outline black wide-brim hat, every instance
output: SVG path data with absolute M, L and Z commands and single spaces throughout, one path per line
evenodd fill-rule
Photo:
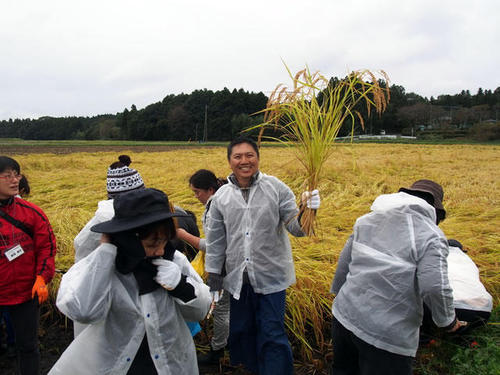
M 444 197 L 444 193 L 442 187 L 437 183 L 431 180 L 422 179 L 415 182 L 408 188 L 400 188 L 399 191 L 407 193 L 416 192 L 426 193 L 431 195 L 433 199 L 433 207 L 438 210 L 445 212 L 442 202 Z
M 169 203 L 167 195 L 163 192 L 159 190 L 150 188 L 131 191 L 118 195 L 113 202 L 115 214 L 111 220 L 97 224 L 91 227 L 91 231 L 99 233 L 116 233 L 130 230 L 170 218 L 175 217 L 186 216 L 186 214 L 172 212 Z

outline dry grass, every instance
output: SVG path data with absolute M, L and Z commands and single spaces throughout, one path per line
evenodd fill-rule
M 386 86 L 381 85 L 377 76 L 369 70 L 354 71 L 338 82 L 331 82 L 318 72 L 312 74 L 307 67 L 293 75 L 287 66 L 288 74 L 292 80 L 292 87 L 288 88 L 282 84 L 278 85 L 270 96 L 265 109 L 259 113 L 264 113 L 264 122 L 247 130 L 260 128 L 259 141 L 263 134 L 265 128 L 272 128 L 281 134 L 278 138 L 267 137 L 291 146 L 296 153 L 297 161 L 303 165 L 304 175 L 303 190 L 312 191 L 318 187 L 323 176 L 323 166 L 330 156 L 333 150 L 332 146 L 342 127 L 349 127 L 352 135 L 354 131 L 355 121 L 359 119 L 364 128 L 364 120 L 360 110 L 361 106 L 365 108 L 368 117 L 374 109 L 379 115 L 385 110 L 390 98 L 389 81 L 386 73 L 382 71 L 377 74 L 386 81 Z M 304 206 L 301 209 L 302 218 L 301 222 L 303 230 L 310 236 L 314 235 L 316 212 Z
M 329 351 L 329 326 L 332 298 L 328 292 L 338 256 L 357 217 L 369 211 L 373 199 L 380 194 L 395 192 L 399 187 L 408 186 L 416 179 L 427 178 L 435 180 L 443 185 L 448 216 L 441 226 L 446 235 L 462 242 L 480 269 L 483 282 L 494 298 L 495 307 L 500 303 L 500 275 L 499 271 L 500 249 L 500 146 L 448 145 L 397 145 L 363 144 L 359 145 L 336 145 L 332 156 L 324 165 L 324 177 L 319 187 L 323 201 L 318 214 L 318 236 L 312 238 L 292 239 L 298 282 L 288 292 L 288 305 L 286 322 L 296 353 L 296 358 L 321 367 L 323 358 Z M 57 264 L 58 269 L 67 269 L 72 263 L 73 255 L 72 240 L 79 230 L 93 214 L 98 200 L 105 199 L 105 179 L 107 166 L 116 159 L 118 152 L 108 153 L 79 153 L 64 155 L 36 154 L 15 156 L 30 179 L 33 193 L 30 200 L 42 207 L 51 221 L 58 240 L 59 249 Z M 131 166 L 139 170 L 147 186 L 163 189 L 175 204 L 193 210 L 200 218 L 203 208 L 193 196 L 188 187 L 188 177 L 199 168 L 211 168 L 219 177 L 230 173 L 223 148 L 200 148 L 154 153 L 129 153 L 133 161 Z M 266 147 L 261 150 L 261 170 L 282 179 L 299 195 L 303 181 L 303 171 L 294 158 L 292 149 Z M 52 297 L 56 294 L 57 280 L 52 285 Z

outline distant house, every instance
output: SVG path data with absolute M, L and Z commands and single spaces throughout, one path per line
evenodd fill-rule
M 432 124 L 419 124 L 421 125 L 416 125 L 417 132 L 418 131 L 422 131 L 429 130 L 434 128 Z

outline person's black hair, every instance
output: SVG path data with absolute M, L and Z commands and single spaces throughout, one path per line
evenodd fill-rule
M 142 240 L 146 238 L 153 233 L 160 231 L 164 232 L 169 241 L 176 237 L 176 226 L 175 222 L 172 217 L 161 221 L 156 222 L 137 228 L 133 230 L 137 233 L 139 239 Z
M 178 228 L 182 228 L 188 233 L 196 237 L 200 237 L 199 229 L 196 223 L 197 221 L 196 215 L 191 211 L 182 209 L 188 216 L 181 216 L 175 218 L 176 222 Z M 170 241 L 174 248 L 184 253 L 190 262 L 194 259 L 198 252 L 198 250 L 189 244 L 183 241 L 177 237 Z M 177 208 L 174 212 L 178 212 Z
M 245 137 L 238 137 L 231 141 L 227 148 L 227 159 L 230 160 L 231 155 L 233 147 L 240 144 L 246 143 L 252 146 L 256 153 L 258 158 L 260 158 L 259 150 L 257 144 L 251 138 Z
M 211 187 L 214 191 L 217 191 L 219 187 L 227 183 L 227 180 L 222 178 L 217 178 L 213 172 L 209 170 L 204 169 L 200 169 L 191 176 L 189 180 L 189 184 L 198 189 L 209 190 Z
M 431 194 L 426 192 L 420 191 L 406 191 L 406 193 L 420 198 L 425 200 L 428 204 L 434 207 L 434 196 Z M 435 208 L 436 216 L 436 224 L 438 225 L 439 223 L 445 219 L 445 211 L 437 208 Z
M 109 167 L 110 169 L 114 169 L 121 168 L 126 166 L 128 167 L 131 163 L 132 162 L 130 157 L 127 155 L 121 155 L 118 157 L 118 161 L 112 163 Z
M 22 197 L 26 197 L 29 196 L 30 192 L 30 186 L 28 180 L 25 175 L 21 175 L 21 178 L 19 182 L 19 188 L 18 186 L 19 191 L 19 195 Z
M 19 175 L 20 171 L 20 167 L 19 163 L 15 160 L 7 156 L 0 156 L 0 173 L 1 173 L 7 170 L 13 170 L 17 172 Z
M 463 246 L 458 240 L 452 239 L 448 239 L 448 245 L 453 247 L 457 247 L 461 249 L 463 252 Z

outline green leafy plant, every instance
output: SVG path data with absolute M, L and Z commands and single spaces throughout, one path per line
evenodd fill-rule
M 489 321 L 484 327 L 475 329 L 462 336 L 450 336 L 442 333 L 436 336 L 432 345 L 425 347 L 419 349 L 415 370 L 415 375 L 441 375 L 445 374 L 462 375 L 495 375 L 500 373 L 500 308 L 496 307 L 493 311 Z

